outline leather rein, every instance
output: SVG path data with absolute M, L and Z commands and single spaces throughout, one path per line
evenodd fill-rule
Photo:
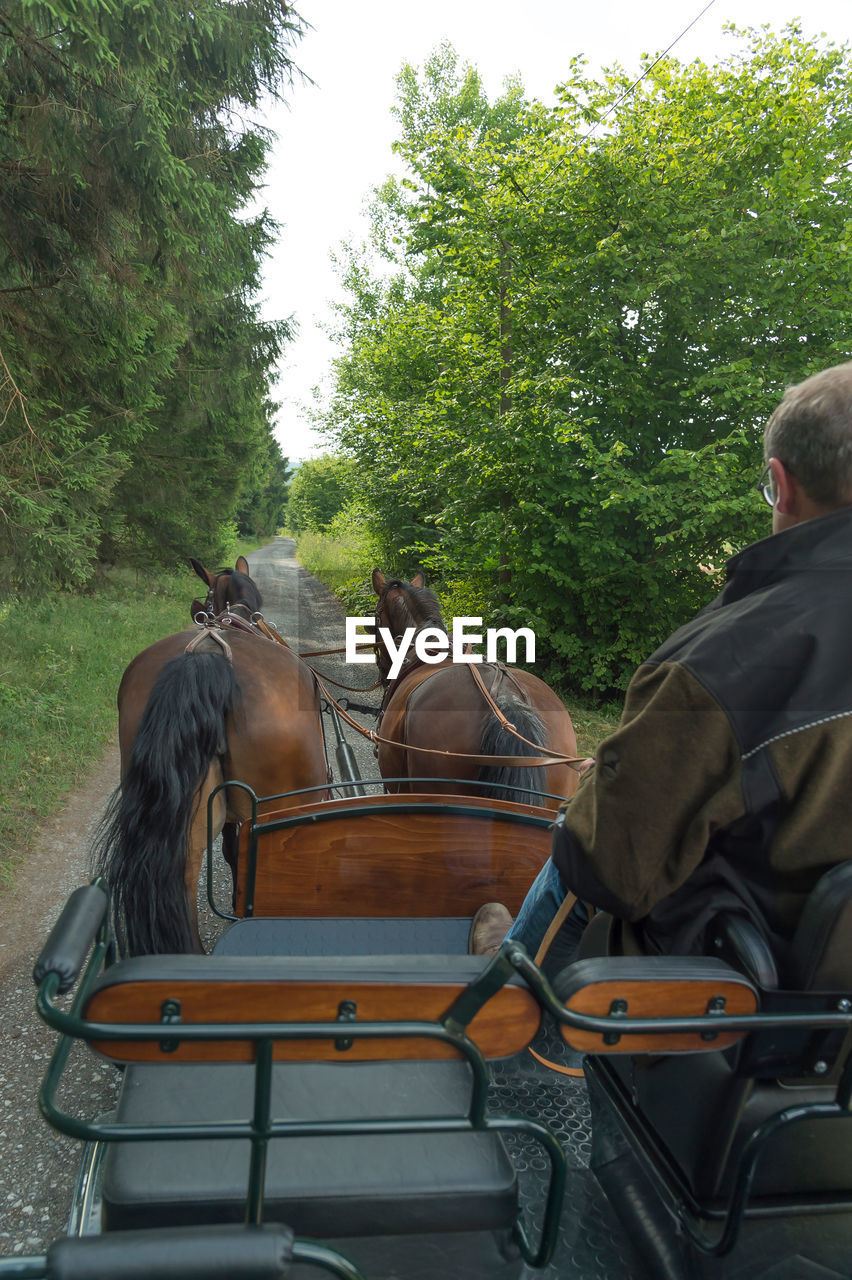
M 540 751 L 540 746 L 526 738 L 508 721 L 485 685 L 475 663 L 468 666 L 478 690 L 490 711 L 496 716 L 502 728 L 525 744 L 539 751 L 539 755 L 480 755 L 398 743 L 358 724 L 326 689 L 326 682 L 351 691 L 368 692 L 385 684 L 386 688 L 383 711 L 400 686 L 384 677 L 365 689 L 356 689 L 319 674 L 310 663 L 305 662 L 312 673 L 323 695 L 346 723 L 360 735 L 370 740 L 377 747 L 383 745 L 447 759 L 458 759 L 474 764 L 502 767 L 544 767 L 559 764 L 578 766 L 585 758 Z M 186 646 L 186 652 L 192 652 L 206 636 L 220 644 L 227 659 L 231 661 L 231 651 L 221 632 L 230 628 L 261 636 L 287 648 L 301 660 L 345 652 L 344 648 L 317 650 L 298 653 L 283 637 L 274 625 L 267 622 L 259 612 L 250 613 L 245 620 L 232 610 L 248 607 L 238 603 L 216 616 L 202 609 L 193 618 L 202 631 Z M 401 674 L 401 680 L 422 664 L 416 660 Z M 444 668 L 436 667 L 432 674 Z

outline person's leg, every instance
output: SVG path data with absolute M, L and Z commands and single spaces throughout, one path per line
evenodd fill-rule
M 506 908 L 498 903 L 486 903 L 476 915 L 471 929 L 469 949 L 473 954 L 494 954 L 503 938 L 510 938 L 523 944 L 531 958 L 535 957 L 549 926 L 564 900 L 567 892 L 561 877 L 552 860 L 548 858 L 527 893 L 514 923 Z M 554 972 L 551 953 L 557 963 L 557 969 L 569 963 L 589 918 L 585 906 L 578 902 L 569 914 L 551 944 L 544 967 L 545 972 Z
M 546 954 L 540 963 L 540 967 L 547 977 L 551 978 L 574 961 L 582 939 L 590 918 L 586 905 L 578 900 L 568 914 L 554 937 Z
M 531 956 L 535 956 L 547 929 L 566 896 L 566 890 L 561 877 L 552 860 L 548 859 L 539 872 L 527 893 L 518 914 L 506 936 L 522 943 Z

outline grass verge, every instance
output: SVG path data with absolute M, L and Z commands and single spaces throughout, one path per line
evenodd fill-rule
M 15 603 L 0 617 L 0 737 L 4 743 L 0 780 L 0 884 L 10 884 L 16 863 L 24 856 L 39 825 L 59 808 L 66 794 L 83 779 L 116 736 L 116 694 L 123 671 L 134 655 L 158 638 L 186 626 L 193 581 L 184 574 L 147 580 L 131 571 L 112 571 L 87 595 L 56 594 L 35 604 Z

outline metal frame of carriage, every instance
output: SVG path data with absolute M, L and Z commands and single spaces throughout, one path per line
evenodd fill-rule
M 250 798 L 251 818 L 242 827 L 235 910 L 224 909 L 213 893 L 212 806 L 208 803 L 208 896 L 212 910 L 231 925 L 219 955 L 115 961 L 106 894 L 96 883 L 74 894 L 36 964 L 39 1014 L 60 1036 L 39 1097 L 42 1113 L 54 1127 L 88 1144 L 72 1209 L 72 1238 L 58 1242 L 45 1258 L 0 1259 L 0 1276 L 100 1280 L 119 1275 L 170 1279 L 225 1275 L 231 1280 L 266 1280 L 320 1268 L 345 1280 L 410 1273 L 378 1243 L 379 1272 L 352 1262 L 347 1247 L 362 1248 L 335 1225 L 342 1201 L 318 1187 L 325 1225 L 318 1242 L 284 1228 L 274 1155 L 306 1141 L 347 1143 L 357 1155 L 374 1140 L 487 1143 L 489 1164 L 503 1138 L 534 1143 L 546 1170 L 538 1180 L 538 1225 L 503 1185 L 483 1191 L 479 1237 L 497 1238 L 497 1253 L 469 1272 L 458 1247 L 451 1255 L 466 1277 L 540 1274 L 588 1280 L 596 1273 L 560 1256 L 560 1213 L 576 1222 L 589 1206 L 572 1203 L 564 1146 L 538 1114 L 535 1089 L 579 1100 L 577 1076 L 532 1048 L 543 1015 L 559 1048 L 583 1055 L 595 1114 L 591 1164 L 626 1233 L 645 1243 L 623 1274 L 644 1263 L 655 1280 L 724 1275 L 725 1260 L 737 1246 L 742 1270 L 742 1238 L 753 1224 L 811 1223 L 852 1250 L 852 1175 L 845 1166 L 825 1194 L 763 1195 L 758 1178 L 790 1134 L 830 1132 L 848 1149 L 852 1108 L 852 988 L 845 944 L 827 985 L 785 991 L 756 940 L 738 920 L 719 921 L 715 958 L 608 958 L 604 944 L 550 982 L 519 945 L 506 941 L 493 961 L 464 956 L 467 918 L 482 901 L 497 897 L 514 909 L 547 853 L 553 810 L 489 798 L 467 780 L 455 795 L 411 791 L 428 780 L 400 779 L 401 793 L 366 795 L 330 699 L 326 705 L 337 737 L 342 797 L 329 800 L 324 787 L 260 798 L 238 781 Z M 797 1084 L 825 1080 L 824 1096 L 791 1097 L 752 1126 L 728 1163 L 727 1182 L 712 1194 L 699 1193 L 641 1107 L 623 1064 L 716 1061 L 727 1056 Z M 434 1059 L 471 1082 L 464 1103 L 385 1115 L 380 1088 L 366 1091 L 375 1112 L 304 1118 L 276 1115 L 276 1081 L 351 1063 L 363 1084 L 389 1065 L 389 1082 L 427 1083 Z M 58 1100 L 68 1055 L 79 1040 L 120 1064 L 143 1098 L 141 1113 L 96 1118 L 67 1115 Z M 236 1064 L 247 1081 L 245 1119 L 235 1120 L 226 1080 L 221 1114 L 157 1119 L 145 1102 L 166 1096 L 149 1082 L 204 1081 Z M 100 1236 L 93 1235 L 107 1151 L 113 1147 L 141 1201 L 141 1229 L 117 1220 Z M 136 1173 L 134 1151 L 159 1150 L 161 1172 L 181 1149 L 201 1152 L 187 1181 L 198 1202 L 177 1222 L 153 1175 Z M 207 1144 L 242 1143 L 250 1149 L 234 1222 L 215 1223 L 234 1203 L 218 1203 Z M 852 862 L 837 870 L 810 926 L 821 950 L 852 921 Z M 414 1263 L 423 1238 L 437 1241 L 437 1266 L 415 1269 L 429 1280 L 457 1275 L 441 1246 L 460 1232 L 452 1185 L 440 1201 L 445 1218 L 420 1237 L 409 1221 Z M 512 1115 L 500 1064 L 526 1062 L 524 1104 Z M 353 921 L 362 927 L 359 944 L 342 955 L 343 918 L 351 940 Z M 751 1247 L 754 1263 L 766 1253 L 764 1237 Z M 70 1011 L 57 999 L 76 986 Z M 391 1172 L 405 1182 L 405 1160 Z
M 134 1000 L 110 1019 L 85 1013 L 87 1002 L 113 952 L 102 890 L 88 888 L 54 932 L 37 965 L 39 1014 L 60 1036 L 39 1100 L 48 1122 L 103 1152 L 103 1143 L 241 1138 L 253 1148 L 245 1190 L 245 1225 L 224 1228 L 219 1246 L 226 1257 L 243 1250 L 248 1278 L 290 1274 L 269 1268 L 270 1232 L 256 1233 L 264 1214 L 265 1157 L 270 1144 L 285 1144 L 301 1129 L 273 1115 L 271 1093 L 275 1058 L 305 1043 L 339 1058 L 379 1040 L 393 1057 L 403 1042 L 448 1045 L 468 1063 L 474 1084 L 469 1108 L 461 1113 L 407 1119 L 357 1118 L 308 1126 L 316 1138 L 347 1134 L 348 1142 L 366 1141 L 371 1132 L 525 1133 L 541 1144 L 550 1169 L 542 1227 L 530 1228 L 519 1214 L 513 1229 L 515 1247 L 532 1267 L 546 1267 L 553 1254 L 565 1181 L 564 1156 L 557 1141 L 533 1115 L 517 1118 L 489 1111 L 488 1057 L 508 1044 L 511 1052 L 524 1052 L 526 1031 L 505 1042 L 506 1019 L 498 1017 L 496 1039 L 481 1046 L 471 1025 L 476 1015 L 521 990 L 519 998 L 547 1010 L 569 1045 L 584 1053 L 602 1130 L 615 1129 L 623 1145 L 612 1165 L 640 1179 L 643 1214 L 658 1214 L 702 1256 L 725 1258 L 754 1214 L 749 1195 L 761 1158 L 780 1134 L 803 1124 L 845 1121 L 852 1113 L 852 999 L 830 995 L 773 994 L 716 959 L 583 959 L 551 985 L 518 945 L 507 943 L 493 962 L 458 958 L 459 973 L 436 983 L 442 997 L 423 1015 L 422 992 L 398 954 L 382 987 L 417 993 L 416 1015 L 362 1018 L 345 998 L 357 959 L 327 955 L 319 985 L 331 991 L 337 1012 L 334 1018 L 319 1008 L 288 1022 L 267 1001 L 262 1019 L 212 1017 L 179 1009 L 157 987 L 155 1015 L 141 1018 Z M 818 1043 L 824 1070 L 834 1070 L 833 1098 L 788 1106 L 766 1120 L 740 1152 L 727 1196 L 712 1203 L 695 1196 L 666 1149 L 639 1116 L 615 1064 L 626 1053 L 713 1052 L 744 1037 L 775 1038 L 794 1065 Z M 174 1071 L 186 1046 L 249 1044 L 254 1066 L 251 1114 L 244 1121 L 207 1124 L 128 1124 L 65 1115 L 56 1099 L 71 1046 L 79 1040 L 98 1043 L 100 1051 L 129 1062 L 142 1045 L 152 1052 L 162 1072 Z M 254 819 L 244 830 L 243 848 L 251 853 L 240 908 L 236 929 L 259 930 L 265 918 L 251 915 L 258 903 L 258 869 L 266 849 L 290 834 L 322 846 L 335 823 L 380 820 L 390 812 L 410 823 L 430 815 L 483 829 L 483 822 L 517 823 L 541 842 L 550 815 L 477 798 L 398 795 L 354 797 L 320 803 L 310 795 L 303 806 L 271 812 L 263 807 L 294 796 L 255 798 Z M 299 956 L 268 956 L 261 962 L 216 955 L 198 959 L 192 979 L 202 993 L 218 998 L 243 968 L 258 969 L 274 990 L 286 994 L 305 972 Z M 107 1276 L 116 1256 L 91 1251 L 125 1238 L 122 1229 L 94 1241 L 62 1243 L 47 1272 L 41 1259 L 0 1260 L 2 1276 Z M 131 1236 L 152 1277 L 165 1251 L 190 1277 L 192 1259 L 209 1259 L 209 1227 L 181 1226 L 140 1230 Z M 361 1274 L 336 1243 L 292 1242 L 287 1234 L 272 1249 L 286 1252 L 290 1265 L 318 1267 L 351 1279 Z M 824 1231 L 839 1223 L 852 1232 L 852 1188 L 846 1193 L 758 1207 L 776 1223 L 793 1212 L 820 1213 Z M 140 990 L 164 981 L 164 965 L 155 956 L 132 961 Z M 70 1013 L 56 1001 L 60 991 L 78 985 Z M 81 980 L 76 981 L 91 943 L 95 943 Z M 381 913 L 366 917 L 380 933 Z M 422 958 L 408 955 L 409 969 L 416 971 Z M 271 917 L 280 933 L 284 917 Z

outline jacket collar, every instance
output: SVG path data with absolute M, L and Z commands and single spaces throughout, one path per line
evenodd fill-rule
M 852 569 L 852 507 L 845 507 L 826 515 L 814 518 L 753 543 L 729 560 L 726 567 L 726 584 L 717 600 L 718 606 L 728 604 L 803 569 L 841 564 Z

